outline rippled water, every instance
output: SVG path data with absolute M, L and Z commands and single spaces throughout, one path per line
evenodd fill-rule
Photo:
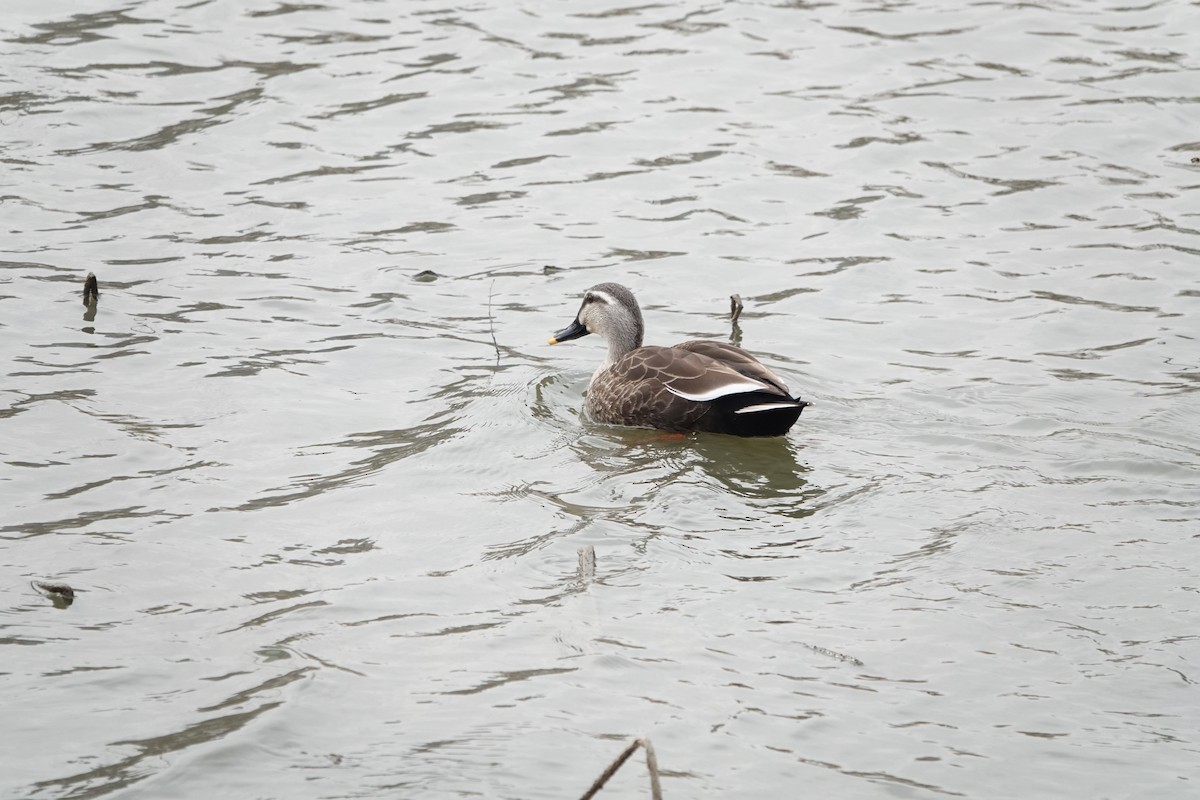
M 1194 554 L 1200 503 L 1200 334 L 1197 4 L 1180 2 L 508 3 L 93 2 L 6 2 L 3 30 L 0 348 L 7 366 L 0 423 L 3 560 L 1 796 L 17 798 L 566 798 L 577 797 L 632 737 L 654 741 L 667 797 L 1192 797 L 1197 787 L 1200 573 Z M 602 279 L 627 283 L 641 296 L 652 342 L 738 338 L 815 404 L 786 439 L 665 438 L 581 421 L 581 393 L 602 352 L 598 341 L 544 345 L 574 314 L 581 291 Z M 648 797 L 639 755 L 600 797 Z M 40 594 L 31 581 L 66 582 L 78 592 L 72 605 Z M 88 270 L 100 278 L 99 306 L 88 313 L 79 297 Z M 594 580 L 578 575 L 576 551 L 591 545 L 598 555 Z M 727 318 L 732 293 L 747 303 L 738 327 Z

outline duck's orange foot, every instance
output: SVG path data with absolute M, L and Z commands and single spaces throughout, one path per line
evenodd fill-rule
M 670 441 L 677 441 L 686 438 L 689 434 L 678 432 L 661 432 L 653 434 L 649 434 L 638 443 Z

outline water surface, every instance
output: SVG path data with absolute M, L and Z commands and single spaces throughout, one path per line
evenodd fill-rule
M 1195 541 L 1200 493 L 1198 211 L 1196 5 L 1176 2 L 519 3 L 329 2 L 7 3 L 0 56 L 4 228 L 0 302 L 5 381 L 0 417 L 4 733 L 0 796 L 18 798 L 558 798 L 578 796 L 632 737 L 654 741 L 667 797 L 1187 797 L 1195 793 L 1198 729 Z M 702 337 L 741 341 L 815 404 L 786 439 L 672 438 L 592 425 L 581 417 L 582 391 L 602 352 L 593 339 L 548 348 L 589 285 L 609 279 L 630 285 L 642 300 L 652 343 Z M 601 796 L 648 797 L 639 755 Z M 78 591 L 69 607 L 36 591 L 31 580 L 66 582 Z M 86 272 L 100 277 L 101 301 L 89 312 L 79 298 Z M 577 551 L 596 549 L 595 579 L 578 576 Z M 734 292 L 747 307 L 736 327 L 727 314 Z

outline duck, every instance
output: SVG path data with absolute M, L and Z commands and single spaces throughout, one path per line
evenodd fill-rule
M 551 345 L 597 334 L 607 342 L 607 357 L 592 376 L 586 393 L 585 410 L 594 421 L 611 425 L 657 429 L 677 433 L 710 432 L 745 437 L 769 437 L 786 435 L 809 403 L 792 395 L 783 380 L 747 351 L 733 345 L 709 340 L 689 340 L 673 346 L 643 345 L 644 323 L 640 307 L 632 291 L 619 283 L 604 282 L 587 289 L 574 322 L 548 339 Z

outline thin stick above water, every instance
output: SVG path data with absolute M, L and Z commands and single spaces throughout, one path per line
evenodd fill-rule
M 86 306 L 97 302 L 99 296 L 98 281 L 94 273 L 89 272 L 85 279 L 83 294 L 83 304 Z
M 740 294 L 736 294 L 730 295 L 731 331 L 730 342 L 736 346 L 740 346 L 742 335 L 741 329 L 738 321 L 742 313 L 744 306 Z
M 653 800 L 662 800 L 661 787 L 659 781 L 657 761 L 653 747 L 648 738 L 639 738 L 630 743 L 625 749 L 609 766 L 579 800 L 591 800 L 636 750 L 640 745 L 646 749 L 646 762 L 651 784 L 651 795 Z
M 492 303 L 495 280 L 493 279 L 489 287 L 488 303 L 487 308 L 488 313 L 489 331 L 496 353 L 497 362 L 497 366 L 499 366 L 501 358 L 500 348 L 496 339 L 494 329 L 494 322 L 492 312 Z

